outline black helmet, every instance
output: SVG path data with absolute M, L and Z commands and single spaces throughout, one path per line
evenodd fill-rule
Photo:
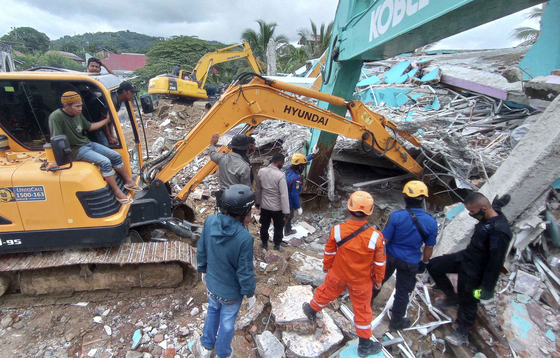
M 236 184 L 231 186 L 225 190 L 222 196 L 222 206 L 226 214 L 234 214 L 241 215 L 247 212 L 253 205 L 255 201 L 255 194 L 251 188 L 245 185 L 241 184 Z
M 232 139 L 228 146 L 229 148 L 234 149 L 244 150 L 248 148 L 249 147 L 251 143 L 249 141 L 248 137 L 244 134 L 236 134 Z

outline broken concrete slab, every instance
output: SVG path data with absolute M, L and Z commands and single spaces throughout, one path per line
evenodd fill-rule
M 292 265 L 292 272 L 295 276 L 297 281 L 306 284 L 310 284 L 315 287 L 319 286 L 323 283 L 326 276 L 326 273 L 323 272 L 323 267 L 322 260 L 299 252 L 295 252 L 290 258 Z
M 330 315 L 334 322 L 347 338 L 354 339 L 358 338 L 355 328 L 354 324 L 341 314 L 328 308 L 324 308 L 326 309 L 322 310 Z
M 311 285 L 306 285 L 304 286 L 288 286 L 285 291 L 281 292 L 277 289 L 277 294 L 271 299 L 272 313 L 273 314 L 277 325 L 289 324 L 309 321 L 303 312 L 302 307 L 303 303 L 312 301 L 313 295 L 313 291 Z
M 255 305 L 242 316 L 236 320 L 235 325 L 235 330 L 241 330 L 248 326 L 251 322 L 252 322 L 261 314 L 264 309 L 265 305 L 262 301 L 256 301 Z
M 299 334 L 295 332 L 282 332 L 282 340 L 290 353 L 296 356 L 304 358 L 310 358 L 321 357 L 336 349 L 337 345 L 344 339 L 344 336 L 334 322 L 328 313 L 323 312 L 324 329 L 317 329 L 315 333 L 305 334 Z
M 516 276 L 516 280 L 514 288 L 514 291 L 532 297 L 535 293 L 538 288 L 541 281 L 539 277 L 530 274 L 518 269 Z
M 286 356 L 284 347 L 280 341 L 269 331 L 265 331 L 260 335 L 256 336 L 257 349 L 261 358 L 283 358 Z
M 539 119 L 534 124 L 531 129 L 515 147 L 508 157 L 484 186 L 479 190 L 492 201 L 496 195 L 511 194 L 511 202 L 501 209 L 509 221 L 513 221 L 523 213 L 528 206 L 541 196 L 560 175 L 560 156 L 556 155 L 560 150 L 560 127 L 557 123 L 560 112 L 560 98 L 556 98 Z M 464 209 L 446 226 L 439 244 L 435 249 L 434 256 L 457 251 L 466 248 L 477 221 L 469 217 L 468 212 Z

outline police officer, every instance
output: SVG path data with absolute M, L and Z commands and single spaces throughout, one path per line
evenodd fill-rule
M 399 210 L 392 213 L 386 226 L 382 233 L 386 240 L 387 266 L 383 283 L 388 280 L 396 269 L 396 291 L 393 304 L 391 321 L 389 327 L 391 331 L 410 327 L 411 321 L 405 316 L 410 294 L 414 288 L 416 280 L 416 272 L 425 271 L 426 265 L 430 259 L 436 240 L 438 226 L 435 219 L 423 210 L 422 206 L 424 199 L 428 197 L 428 188 L 422 181 L 410 181 L 403 187 L 403 195 L 406 206 L 406 210 Z M 372 301 L 379 294 L 380 289 L 373 288 Z M 421 248 L 425 244 L 422 255 Z
M 297 210 L 298 215 L 302 215 L 303 213 L 300 202 L 300 196 L 303 186 L 302 174 L 306 165 L 313 159 L 318 150 L 316 146 L 312 153 L 307 156 L 300 153 L 295 153 L 291 159 L 292 166 L 286 171 L 286 179 L 288 187 L 290 209 L 290 213 L 284 229 L 284 235 L 286 236 L 295 234 L 296 230 L 292 229 L 292 221 Z
M 491 205 L 488 199 L 481 193 L 472 193 L 464 199 L 464 204 L 470 216 L 479 221 L 472 236 L 469 244 L 465 250 L 432 259 L 427 268 L 437 287 L 445 293 L 446 301 L 435 301 L 439 306 L 445 309 L 458 304 L 457 330 L 445 338 L 448 343 L 458 346 L 467 342 L 469 333 L 475 323 L 477 312 L 477 305 L 479 300 L 489 300 L 493 298 L 494 290 L 507 254 L 512 235 L 507 219 L 499 209 L 509 203 L 509 196 L 498 198 L 493 202 L 497 205 Z M 458 273 L 457 295 L 447 276 L 448 273 Z

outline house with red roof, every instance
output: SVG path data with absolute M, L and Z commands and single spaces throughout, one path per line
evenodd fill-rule
M 103 51 L 96 53 L 95 56 L 101 58 L 106 65 L 120 77 L 129 77 L 133 71 L 137 69 L 142 68 L 146 65 L 147 56 L 145 54 L 131 53 L 125 53 L 117 54 L 113 52 L 107 50 L 103 50 Z

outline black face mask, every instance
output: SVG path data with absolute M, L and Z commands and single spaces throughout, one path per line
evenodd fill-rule
M 482 209 L 480 209 L 477 213 L 473 214 L 468 213 L 470 214 L 469 215 L 479 221 L 482 221 L 484 219 L 485 215 L 485 211 Z
M 277 166 L 279 170 L 282 170 L 283 166 L 283 164 L 278 164 Z

